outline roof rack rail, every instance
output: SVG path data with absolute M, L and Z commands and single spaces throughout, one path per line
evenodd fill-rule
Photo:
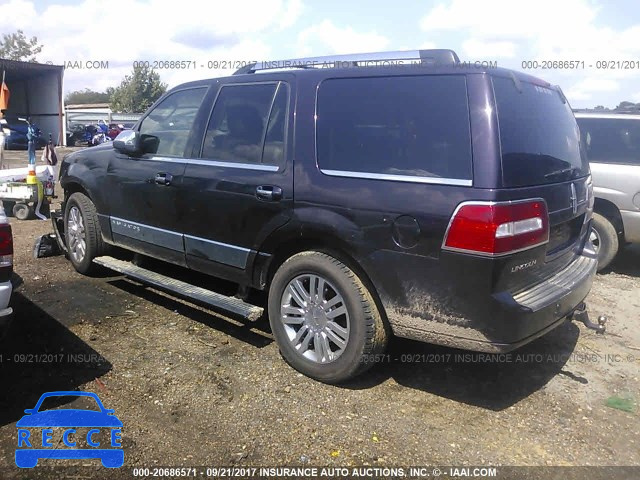
M 360 62 L 380 63 L 407 60 L 419 61 L 423 63 L 437 65 L 457 64 L 461 61 L 455 51 L 448 49 L 428 49 L 426 50 L 415 50 L 379 52 L 311 57 L 285 60 L 265 61 L 251 63 L 235 71 L 234 75 L 248 74 L 266 70 L 298 68 L 315 68 L 325 66 L 330 64 L 347 67 L 355 67 Z

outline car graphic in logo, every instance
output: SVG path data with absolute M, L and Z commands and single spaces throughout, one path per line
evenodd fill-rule
M 106 409 L 95 393 L 80 391 L 57 391 L 43 394 L 33 409 L 24 410 L 26 414 L 17 422 L 18 432 L 18 446 L 15 452 L 15 464 L 21 468 L 34 468 L 40 459 L 90 459 L 99 458 L 104 467 L 113 468 L 121 467 L 124 462 L 124 455 L 121 443 L 121 429 L 123 424 L 114 414 L 114 410 Z M 89 397 L 95 399 L 100 411 L 77 409 L 62 409 L 39 411 L 44 400 L 50 397 L 64 397 L 62 396 Z M 53 440 L 54 429 L 64 429 L 62 436 L 62 445 L 54 445 Z M 102 429 L 110 431 L 108 445 L 102 444 L 99 438 Z M 88 448 L 78 448 L 77 443 L 86 443 Z M 83 434 L 78 430 L 88 430 Z

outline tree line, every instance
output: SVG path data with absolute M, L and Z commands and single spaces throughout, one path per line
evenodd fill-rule
M 124 113 L 140 113 L 146 111 L 167 89 L 167 84 L 163 82 L 157 72 L 142 63 L 134 66 L 132 72 L 123 79 L 118 87 L 109 87 L 103 93 L 86 88 L 82 90 L 70 92 L 65 97 L 65 104 L 102 103 L 109 103 L 111 110 Z M 36 62 L 36 58 L 43 48 L 35 36 L 28 38 L 21 29 L 16 32 L 9 34 L 3 34 L 0 43 L 0 58 L 19 61 Z

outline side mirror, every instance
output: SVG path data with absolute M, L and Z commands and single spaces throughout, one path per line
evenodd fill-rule
M 121 153 L 129 155 L 138 155 L 142 153 L 142 151 L 139 132 L 131 130 L 125 130 L 118 134 L 118 136 L 114 139 L 113 144 L 114 149 Z
M 27 414 L 31 414 L 35 413 L 34 410 L 35 409 L 26 409 L 23 411 Z

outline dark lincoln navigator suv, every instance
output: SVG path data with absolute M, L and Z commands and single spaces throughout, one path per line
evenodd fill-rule
M 300 372 L 326 382 L 341 382 L 371 366 L 367 359 L 384 350 L 390 334 L 460 348 L 488 352 L 508 352 L 546 333 L 583 308 L 598 264 L 588 239 L 594 202 L 590 174 L 571 107 L 560 89 L 530 75 L 502 69 L 483 69 L 461 62 L 451 50 L 382 53 L 252 64 L 225 78 L 195 81 L 174 88 L 157 101 L 134 127 L 111 143 L 67 155 L 61 166 L 60 180 L 65 192 L 63 210 L 54 221 L 75 270 L 88 274 L 97 263 L 177 294 L 254 321 L 262 312 L 261 306 L 250 304 L 250 291 L 268 291 L 267 311 L 273 334 L 284 358 Z M 237 296 L 225 296 L 116 258 L 124 249 L 233 282 L 239 286 Z

